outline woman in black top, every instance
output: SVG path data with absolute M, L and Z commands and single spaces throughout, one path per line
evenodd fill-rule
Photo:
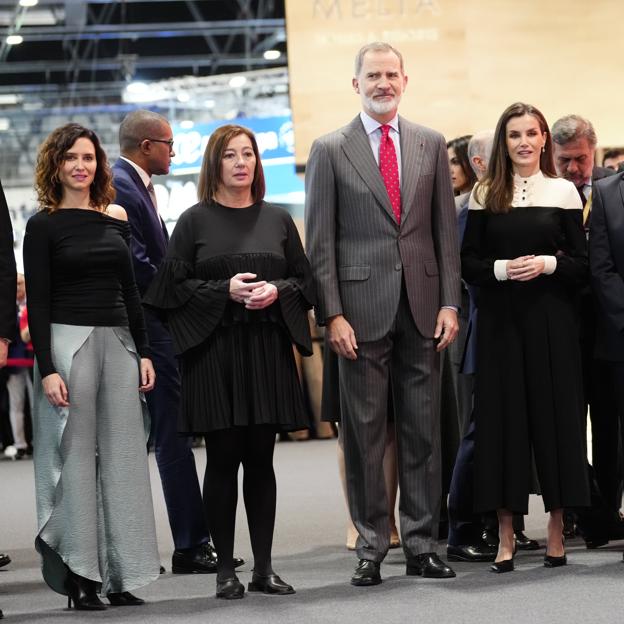
M 77 124 L 68 124 L 54 131 L 41 146 L 37 161 L 36 186 L 41 210 L 27 222 L 24 251 L 29 309 L 29 326 L 36 358 L 34 417 L 34 452 L 39 532 L 35 543 L 42 557 L 43 576 L 53 590 L 68 595 L 78 609 L 97 610 L 106 608 L 96 595 L 99 587 L 113 605 L 143 604 L 130 591 L 158 578 L 159 564 L 146 453 L 146 414 L 140 393 L 153 389 L 154 379 L 140 299 L 134 280 L 129 246 L 130 233 L 124 209 L 110 203 L 114 196 L 110 170 L 96 134 Z
M 186 435 L 205 434 L 207 461 L 203 492 L 206 511 L 218 558 L 217 598 L 242 598 L 245 590 L 235 574 L 232 561 L 239 464 L 244 468 L 243 492 L 254 558 L 254 574 L 248 590 L 277 594 L 294 593 L 293 588 L 278 577 L 272 569 L 271 554 L 276 502 L 276 486 L 272 463 L 276 431 L 306 428 L 307 420 L 292 350 L 293 342 L 304 356 L 312 353 L 307 313 L 314 301 L 311 273 L 295 225 L 285 210 L 263 202 L 265 183 L 255 136 L 246 128 L 227 124 L 213 132 L 206 149 L 199 180 L 199 203 L 183 212 L 173 232 L 166 259 L 144 299 L 146 303 L 166 310 L 181 365 L 182 395 L 179 430 Z
M 475 446 L 475 471 L 476 511 L 498 510 L 500 544 L 493 572 L 513 571 L 514 535 L 511 513 L 527 514 L 532 454 L 534 458 L 545 508 L 550 514 L 545 566 L 556 567 L 566 564 L 562 535 L 562 508 L 588 505 L 588 489 L 584 443 L 584 423 L 576 296 L 586 282 L 588 265 L 581 204 L 576 188 L 568 181 L 555 177 L 550 133 L 542 113 L 530 105 L 519 103 L 510 106 L 498 121 L 487 175 L 472 193 L 462 251 L 462 275 L 468 283 L 479 287 L 478 301 L 477 356 L 474 413 L 476 429 Z

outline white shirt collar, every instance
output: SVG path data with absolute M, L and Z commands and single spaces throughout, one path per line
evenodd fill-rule
M 151 182 L 151 176 L 143 169 L 133 161 L 121 155 L 120 158 L 127 162 L 136 170 L 144 184 L 146 189 Z
M 362 111 L 360 113 L 360 117 L 367 135 L 371 134 L 378 129 L 383 125 L 389 125 L 399 134 L 398 112 L 387 124 L 382 124 L 368 115 L 366 112 Z

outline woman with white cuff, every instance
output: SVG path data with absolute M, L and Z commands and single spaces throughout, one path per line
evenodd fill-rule
M 498 510 L 500 546 L 492 572 L 512 571 L 515 550 L 512 513 L 528 513 L 531 461 L 534 455 L 546 512 L 550 512 L 545 567 L 565 566 L 562 508 L 586 506 L 589 502 L 584 443 L 584 426 L 581 369 L 575 297 L 588 278 L 588 261 L 579 195 L 572 183 L 556 177 L 549 129 L 541 112 L 529 105 L 516 102 L 505 111 L 498 122 L 487 175 L 472 193 L 462 251 L 462 275 L 466 282 L 479 287 L 478 303 L 479 313 L 475 400 L 475 511 Z

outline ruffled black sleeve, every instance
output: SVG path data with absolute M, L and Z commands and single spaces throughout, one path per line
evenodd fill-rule
M 278 300 L 281 314 L 292 341 L 302 355 L 308 356 L 312 355 L 312 345 L 308 317 L 308 311 L 314 306 L 316 301 L 314 283 L 310 265 L 305 253 L 296 227 L 290 216 L 286 214 L 287 236 L 285 247 L 285 254 L 288 265 L 288 277 L 270 281 L 277 287 L 279 295 Z
M 195 278 L 195 259 L 194 255 L 195 239 L 191 213 L 187 212 L 180 217 L 171 238 L 167 255 L 146 293 L 143 299 L 145 305 L 164 310 L 167 316 L 176 352 L 179 355 L 200 344 L 210 336 L 221 321 L 229 299 L 229 280 L 202 280 Z

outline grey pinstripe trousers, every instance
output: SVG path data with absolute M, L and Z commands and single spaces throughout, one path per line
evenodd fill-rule
M 386 492 L 382 466 L 386 437 L 388 396 L 391 378 L 397 439 L 400 494 L 399 504 L 401 537 L 406 557 L 434 551 L 437 537 L 441 492 L 439 398 L 439 359 L 433 339 L 423 338 L 416 328 L 403 286 L 395 320 L 389 334 L 377 341 L 358 343 L 357 361 L 339 358 L 340 399 L 349 510 L 359 534 L 357 545 L 358 557 L 381 562 L 389 548 L 390 530 Z

